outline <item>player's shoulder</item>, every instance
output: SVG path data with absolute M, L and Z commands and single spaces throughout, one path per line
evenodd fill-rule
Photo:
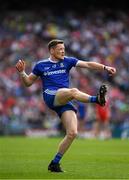
M 74 62 L 77 62 L 79 60 L 77 58 L 69 56 L 65 56 L 64 59 L 65 62 L 69 64 L 70 62 L 70 64 Z
M 38 60 L 35 64 L 35 66 L 39 67 L 38 68 L 46 66 L 49 64 L 50 64 L 50 60 L 48 59 L 40 59 L 42 60 Z
M 67 56 L 66 57 L 65 55 L 64 60 L 68 62 L 72 60 L 77 59 L 75 57 Z
M 48 61 L 49 63 L 49 59 L 40 59 L 42 60 L 38 60 L 36 64 L 38 65 L 47 63 Z

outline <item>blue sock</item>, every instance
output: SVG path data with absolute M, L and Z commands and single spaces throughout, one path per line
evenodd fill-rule
M 63 155 L 59 153 L 57 153 L 53 160 L 54 163 L 59 163 L 59 162 L 61 159 Z
M 97 96 L 90 96 L 89 98 L 89 102 L 94 103 L 98 102 L 97 101 Z

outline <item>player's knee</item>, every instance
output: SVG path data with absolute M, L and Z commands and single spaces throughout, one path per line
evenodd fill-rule
M 76 88 L 72 88 L 71 90 L 71 94 L 73 98 L 76 98 L 78 95 L 79 90 Z
M 67 136 L 68 138 L 72 140 L 76 138 L 77 134 L 77 131 L 72 131 L 68 133 Z

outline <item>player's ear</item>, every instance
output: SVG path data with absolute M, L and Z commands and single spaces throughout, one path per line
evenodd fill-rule
M 50 50 L 50 54 L 54 54 L 54 49 L 52 47 Z

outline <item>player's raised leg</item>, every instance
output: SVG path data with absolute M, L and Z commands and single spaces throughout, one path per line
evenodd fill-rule
M 72 88 L 70 89 L 66 88 L 62 88 L 58 90 L 56 94 L 54 104 L 57 105 L 64 105 L 68 102 L 74 99 L 75 99 L 82 102 L 89 102 L 89 100 L 91 96 L 78 90 L 77 88 Z
M 66 88 L 62 88 L 58 90 L 55 97 L 54 104 L 56 106 L 60 105 L 64 105 L 68 102 L 74 99 L 79 101 L 82 102 L 86 103 L 89 102 L 93 103 L 97 103 L 102 106 L 104 106 L 106 102 L 105 98 L 107 90 L 107 87 L 104 85 L 102 85 L 102 87 L 101 85 L 98 93 L 97 96 L 91 96 L 88 94 L 84 93 L 80 91 L 76 88 L 72 88 L 70 89 Z

